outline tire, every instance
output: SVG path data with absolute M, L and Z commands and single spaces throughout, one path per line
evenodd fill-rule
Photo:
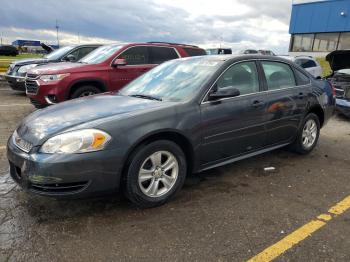
M 94 86 L 90 85 L 85 85 L 87 86 L 82 86 L 77 88 L 72 94 L 70 98 L 73 99 L 81 97 L 88 96 L 100 93 L 101 91 L 100 89 Z
M 183 186 L 186 176 L 187 168 L 186 159 L 184 153 L 178 145 L 171 141 L 165 140 L 160 140 L 139 147 L 131 157 L 129 163 L 125 176 L 124 185 L 124 191 L 125 195 L 132 203 L 141 208 L 149 208 L 162 205 L 170 200 Z M 144 171 L 143 174 L 140 173 L 142 167 Z M 174 159 L 174 164 L 170 165 Z M 170 168 L 166 171 L 162 171 L 167 169 L 167 167 Z M 163 164 L 170 164 L 167 166 Z M 160 158 L 158 157 L 160 153 Z M 165 169 L 158 168 L 160 167 Z
M 294 152 L 304 155 L 309 153 L 314 149 L 317 144 L 319 138 L 320 132 L 320 124 L 318 116 L 313 113 L 309 113 L 304 119 L 300 129 L 297 136 L 291 147 Z M 307 127 L 310 123 L 314 124 L 314 127 L 315 133 L 313 136 L 310 132 L 306 132 L 306 136 L 303 136 L 304 131 L 309 128 Z M 306 142 L 305 138 L 306 139 L 311 143 L 304 143 Z M 309 138 L 313 138 L 313 142 L 311 139 Z

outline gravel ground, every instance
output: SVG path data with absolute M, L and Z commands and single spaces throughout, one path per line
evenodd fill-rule
M 319 144 L 309 156 L 300 156 L 284 150 L 279 150 L 194 176 L 189 177 L 184 188 L 172 202 L 162 207 L 145 210 L 139 210 L 133 207 L 122 197 L 118 195 L 84 200 L 61 201 L 26 194 L 12 182 L 8 174 L 8 166 L 5 154 L 6 141 L 21 119 L 34 110 L 24 95 L 10 90 L 5 84 L 0 82 L 0 261 L 193 261 L 242 261 L 247 260 L 320 214 L 350 194 L 350 120 L 336 115 L 322 131 Z M 350 261 L 350 210 L 334 219 L 323 228 L 279 257 L 276 261 Z M 265 173 L 263 167 L 275 166 L 276 171 Z

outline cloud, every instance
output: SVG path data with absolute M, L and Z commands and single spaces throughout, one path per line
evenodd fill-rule
M 62 1 L 46 0 L 38 0 L 29 2 L 22 0 L 12 0 L 1 3 L 3 10 L 0 29 L 9 41 L 18 38 L 33 38 L 55 43 L 55 22 L 57 18 L 60 28 L 60 38 L 62 43 L 76 43 L 79 31 L 81 41 L 94 42 L 132 42 L 159 41 L 182 42 L 192 44 L 198 44 L 205 47 L 223 45 L 236 49 L 253 48 L 269 48 L 279 52 L 286 52 L 289 42 L 288 27 L 291 4 L 291 0 L 279 0 L 277 5 L 275 0 L 221 0 L 214 2 L 195 0 L 190 1 L 184 0 L 169 1 L 161 0 L 138 0 L 118 1 L 112 0 L 94 1 L 72 0 L 67 3 Z

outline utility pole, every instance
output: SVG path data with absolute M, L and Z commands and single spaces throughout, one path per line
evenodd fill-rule
M 80 44 L 80 32 L 78 30 L 78 44 Z
M 59 46 L 59 38 L 58 34 L 59 28 L 58 21 L 56 18 L 56 27 L 55 25 L 56 29 L 57 42 L 58 48 Z
M 4 44 L 3 43 L 3 32 L 1 32 L 0 35 L 0 45 Z

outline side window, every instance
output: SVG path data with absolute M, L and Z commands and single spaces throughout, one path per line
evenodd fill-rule
M 296 83 L 293 72 L 289 65 L 283 63 L 277 62 L 263 61 L 261 62 L 263 69 L 267 82 L 269 90 L 273 90 L 290 87 L 296 86 Z
M 74 50 L 73 52 L 71 52 L 64 56 L 65 59 L 68 55 L 72 55 L 76 58 L 75 61 L 79 60 L 78 56 L 79 58 L 79 49 Z
M 149 48 L 151 55 L 151 59 L 150 59 L 152 64 L 160 64 L 166 61 L 174 59 L 179 58 L 178 54 L 176 52 L 173 48 L 161 47 L 149 47 Z
M 233 86 L 239 90 L 241 95 L 259 92 L 259 85 L 258 74 L 255 62 L 241 62 L 243 63 L 236 64 L 229 68 L 218 80 L 216 84 L 217 88 L 224 88 L 229 86 Z
M 300 71 L 296 69 L 295 70 L 295 74 L 297 82 L 297 83 L 298 86 L 302 85 L 306 85 L 310 83 L 310 79 L 305 74 Z
M 183 48 L 189 56 L 200 56 L 207 55 L 207 52 L 206 54 L 205 50 L 198 48 Z
M 88 54 L 95 49 L 97 48 L 95 47 L 82 47 L 84 48 L 80 48 L 79 51 L 77 58 L 77 60 L 79 60 Z
M 128 49 L 124 52 L 117 58 L 120 58 L 125 59 L 128 65 L 132 65 L 149 64 L 149 60 L 148 51 L 147 47 L 141 46 L 135 46 L 137 47 L 132 47 Z

